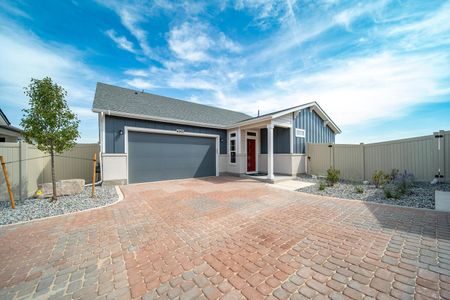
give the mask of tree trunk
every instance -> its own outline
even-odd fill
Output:
[[[57,195],[56,182],[55,167],[54,154],[54,150],[52,145],[50,154],[51,156],[51,168],[52,184],[53,194],[51,200],[52,202],[57,200]]]

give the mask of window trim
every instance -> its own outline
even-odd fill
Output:
[[[229,155],[228,163],[234,165],[237,163],[237,131],[231,131],[233,132],[229,132],[229,136],[228,151]],[[231,144],[233,140],[234,142],[234,149],[232,152],[231,148]],[[234,162],[231,161],[232,157],[231,153],[234,152]],[[231,135],[235,134],[234,135],[234,136]]]

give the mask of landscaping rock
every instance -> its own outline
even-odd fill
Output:
[[[75,212],[102,206],[116,202],[118,200],[118,196],[115,187],[110,186],[106,187],[102,186],[103,187],[96,187],[96,194],[95,198],[91,198],[91,187],[84,188],[82,192],[83,193],[74,195],[58,197],[58,201],[51,202],[46,199],[40,199],[32,198],[24,200],[16,200],[16,209],[11,208],[9,201],[0,201],[0,225],[9,224],[52,216]]]
[[[355,183],[341,180],[338,183],[331,187],[327,187],[323,190],[319,190],[319,180],[307,175],[303,175],[297,180],[315,183],[314,185],[299,189],[296,191],[309,193],[318,195],[349,199],[388,204],[411,207],[434,209],[435,207],[435,199],[434,201],[435,190],[450,191],[450,184],[446,183],[440,183],[433,185],[426,182],[416,182],[407,195],[401,195],[399,199],[386,198],[384,194],[383,189],[375,187],[373,184],[363,185],[363,193],[357,193],[355,190]]]
[[[56,190],[57,196],[75,195],[83,192],[85,184],[85,179],[71,179],[69,180],[61,180],[56,182]],[[38,185],[38,189],[36,193],[36,198],[50,198],[53,194],[53,187],[52,183],[44,183]]]

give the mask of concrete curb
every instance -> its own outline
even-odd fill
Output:
[[[118,197],[117,201],[102,206],[90,208],[89,209],[62,214],[39,218],[26,221],[16,222],[18,223],[6,224],[0,225],[0,229],[2,229],[6,227],[10,227],[14,226],[27,224],[29,223],[51,219],[59,217],[67,216],[75,214],[82,213],[99,209],[108,207],[116,204],[122,201],[124,198],[123,194],[119,186],[115,186],[116,194],[117,192]]]

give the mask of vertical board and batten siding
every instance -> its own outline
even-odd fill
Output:
[[[121,129],[125,133],[125,126],[132,127],[138,127],[143,128],[175,131],[180,128],[186,132],[219,135],[220,137],[220,154],[227,154],[227,131],[222,129],[218,129],[176,124],[151,121],[145,120],[126,118],[105,115],[105,147],[106,153],[124,153],[125,147],[124,135],[120,135],[119,132]]]
[[[34,145],[30,145],[25,143],[0,143],[0,155],[4,156],[15,199],[32,196],[36,190],[39,183],[51,182],[51,163],[49,155],[37,149]],[[55,171],[57,180],[72,179],[84,179],[87,183],[91,183],[92,179],[92,157],[95,152],[98,158],[100,149],[99,144],[77,144],[73,149],[64,153],[59,157],[55,157]],[[3,174],[1,172],[0,181],[0,201],[9,201],[9,198]]]
[[[331,128],[326,125],[324,127],[324,120],[313,110],[307,108],[301,110],[294,118],[294,128],[305,129],[306,137],[302,138],[295,137],[295,132],[293,137],[294,141],[294,153],[306,153],[306,147],[308,143],[335,143],[335,134]]]
[[[282,127],[274,127],[273,136],[273,150],[274,154],[285,154],[290,153],[290,129]],[[260,154],[267,154],[267,130],[267,128],[260,129]]]
[[[356,145],[346,145],[336,144],[330,149],[327,144],[308,144],[308,155],[310,158],[308,162],[308,174],[323,176],[330,165],[341,171],[341,178],[351,180],[371,180],[373,173],[377,170],[381,170],[386,173],[390,173],[394,168],[402,171],[406,170],[414,175],[417,181],[431,181],[438,173],[439,168],[443,174],[446,181],[450,181],[450,132],[439,132],[444,135],[444,140],[441,144],[441,151],[438,150],[438,141],[435,135],[430,135],[413,138],[376,143]],[[330,162],[330,155],[333,159]]]

